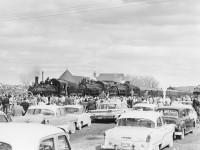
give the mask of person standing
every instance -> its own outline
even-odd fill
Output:
[[[7,95],[5,95],[3,102],[3,110],[7,115],[9,107],[10,104],[9,99]]]
[[[19,105],[19,102],[15,102],[13,107],[12,110],[12,115],[15,116],[23,116],[21,115],[25,114],[25,112],[22,106]]]
[[[26,100],[26,98],[24,98],[23,102],[20,104],[23,108],[25,112],[24,115],[25,115],[28,109],[29,105],[29,104]]]

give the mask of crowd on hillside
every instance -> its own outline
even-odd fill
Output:
[[[80,104],[85,106],[87,110],[93,110],[97,108],[102,102],[108,102],[114,100],[122,101],[126,102],[129,107],[132,108],[132,106],[138,103],[144,103],[155,104],[159,106],[170,105],[176,105],[182,102],[183,101],[187,101],[193,103],[193,106],[198,113],[199,117],[200,115],[200,97],[195,97],[195,98],[188,96],[178,97],[180,98],[174,97],[169,97],[167,96],[165,100],[164,100],[162,96],[151,96],[147,94],[143,96],[134,95],[132,96],[127,97],[123,96],[117,97],[111,97],[105,94],[104,93],[96,97],[88,96],[81,97],[79,96],[61,96],[51,95],[47,96],[39,94],[35,95],[17,95],[13,93],[14,94],[1,94],[0,97],[0,110],[5,112],[7,114],[8,112],[15,116],[21,115],[25,114],[29,106],[42,105],[60,105],[58,106],[67,105],[76,105]]]

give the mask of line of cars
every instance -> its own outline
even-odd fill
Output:
[[[133,108],[128,108],[126,102],[122,102],[118,100],[112,100],[114,101],[101,103],[96,110],[90,111],[90,113],[86,113],[84,107],[79,105],[55,106],[40,105],[38,106],[31,106],[28,110],[25,116],[15,117],[11,118],[13,122],[25,122],[29,126],[28,124],[46,124],[46,126],[52,125],[62,129],[62,133],[63,131],[66,136],[65,141],[63,148],[59,148],[59,150],[66,150],[70,149],[69,138],[68,132],[73,133],[75,132],[76,128],[80,130],[86,125],[91,126],[91,120],[111,119],[114,120],[118,123],[115,128],[105,131],[104,136],[104,143],[101,147],[104,149],[117,149],[152,150],[157,150],[167,146],[172,147],[173,143],[173,139],[179,138],[183,139],[186,133],[193,132],[193,128],[196,124],[197,117],[191,105],[168,106],[160,107],[158,109],[157,105],[149,104],[139,103],[133,106]],[[6,115],[2,112],[0,115],[0,120],[3,122],[8,122],[9,120]],[[14,145],[2,141],[1,139],[0,146],[7,146],[9,150],[9,145],[14,148]],[[51,150],[52,144],[47,144],[47,146],[43,146],[40,150]],[[57,150],[55,145],[58,144],[58,137],[55,137],[54,143],[54,149]],[[48,141],[47,143],[53,143],[49,141]]]

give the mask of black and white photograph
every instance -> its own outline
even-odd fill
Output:
[[[195,0],[0,0],[0,150],[196,150],[200,149],[200,35],[200,0]]]

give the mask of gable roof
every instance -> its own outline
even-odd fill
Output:
[[[57,79],[62,80],[63,80],[71,82],[75,82],[75,80],[73,76],[68,70],[68,69]]]
[[[113,81],[118,82],[126,79],[125,78],[125,77],[123,73],[100,73],[98,77],[97,76],[97,80],[102,81]]]

